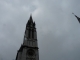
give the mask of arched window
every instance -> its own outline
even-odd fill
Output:
[[[34,38],[34,29],[32,29],[32,38]]]
[[[29,29],[28,37],[30,38],[31,33],[31,29]]]

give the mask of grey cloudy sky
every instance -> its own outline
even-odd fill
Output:
[[[22,43],[23,42],[23,38],[26,24],[29,18],[31,13],[32,13],[33,19],[36,23],[38,39],[39,52],[39,56],[40,60],[80,60],[80,25],[79,23],[72,13],[73,12],[78,16],[80,17],[80,0],[0,0],[0,60],[12,60],[16,58],[17,51]]]

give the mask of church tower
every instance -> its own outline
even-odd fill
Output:
[[[16,60],[39,60],[39,53],[38,48],[37,37],[37,33],[36,29],[35,22],[34,23],[31,15],[26,25],[25,33],[24,36],[23,43],[17,53]]]

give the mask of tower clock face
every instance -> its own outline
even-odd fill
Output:
[[[29,56],[33,56],[35,53],[33,49],[29,49],[27,52]]]

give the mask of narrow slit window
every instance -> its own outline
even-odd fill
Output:
[[[32,38],[34,38],[34,30],[32,30]]]
[[[30,28],[29,31],[28,37],[30,38]]]

